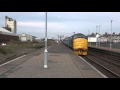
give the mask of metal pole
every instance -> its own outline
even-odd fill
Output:
[[[88,31],[88,39],[89,37],[89,29]],[[90,43],[90,39],[89,38],[88,45]]]
[[[63,37],[64,39],[64,34]]]
[[[64,39],[64,35],[61,35],[60,38],[61,42],[63,37]]]
[[[102,25],[99,25],[99,35],[100,33],[100,26]]]
[[[97,33],[97,27],[99,26],[96,26],[96,35]]]
[[[96,26],[96,36],[97,34],[97,27],[99,26]],[[96,48],[97,46],[97,36],[96,38]]]
[[[58,37],[58,46],[59,44],[59,35],[57,35]]]
[[[47,13],[46,11],[46,15],[45,19],[46,17],[45,30],[45,45],[44,58],[44,68],[48,68],[47,61],[48,63],[48,57],[47,44]]]
[[[100,33],[100,26],[102,25],[99,25],[99,35]],[[99,47],[100,45],[100,39],[99,41]]]
[[[90,47],[91,45],[91,32],[90,34]],[[90,32],[90,31],[89,30],[89,32]]]
[[[114,20],[111,20],[111,34],[110,45],[110,50],[112,47],[112,21]]]
[[[61,35],[60,37],[60,44],[61,42]]]
[[[88,34],[89,40],[89,44],[91,44],[90,37],[90,31],[88,29]]]
[[[59,40],[59,35],[57,35],[58,37],[58,42]]]
[[[75,32],[72,33],[75,35]]]

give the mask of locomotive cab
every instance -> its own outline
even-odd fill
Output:
[[[73,50],[76,54],[81,55],[87,55],[88,45],[88,41],[86,36],[82,34],[77,34],[73,36],[73,41],[72,39],[73,43]]]
[[[87,55],[88,47],[88,37],[80,33],[79,33],[77,34],[76,34],[68,38],[67,38],[64,40],[64,44],[73,49],[74,52],[79,55]]]

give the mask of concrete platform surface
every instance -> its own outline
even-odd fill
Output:
[[[0,66],[0,77],[3,78],[104,78],[104,75],[103,75],[99,73],[93,68],[85,62],[77,55],[72,52],[68,47],[62,44],[53,44],[55,45],[51,45],[48,49],[48,68],[46,69],[44,69],[44,49],[37,51],[36,54],[33,55],[32,53],[21,58],[15,61],[2,66]],[[23,62],[18,64],[17,62],[21,62],[19,61]],[[28,57],[30,58],[26,59],[24,59]],[[31,56],[32,55],[34,56]]]

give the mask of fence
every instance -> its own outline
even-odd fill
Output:
[[[105,47],[109,48],[110,46],[110,42],[99,42],[101,43],[97,42],[99,43],[93,42],[90,43],[89,41],[89,45],[96,46],[97,44],[97,47],[101,47],[99,46],[104,47]],[[118,43],[113,43],[112,41],[112,48],[119,49],[120,49],[120,42]]]

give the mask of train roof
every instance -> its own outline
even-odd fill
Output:
[[[69,37],[67,37],[65,38],[64,41],[65,39],[74,38],[74,37],[84,37],[84,38],[87,38],[87,36],[81,33],[77,33]],[[79,36],[78,35],[79,35]],[[80,36],[81,35],[81,36]]]
[[[78,33],[73,35],[72,34],[71,38],[86,38],[87,40],[87,36],[81,33]]]
[[[85,37],[85,35],[81,33],[78,33],[73,35],[70,37],[74,36],[79,35],[84,35]]]

